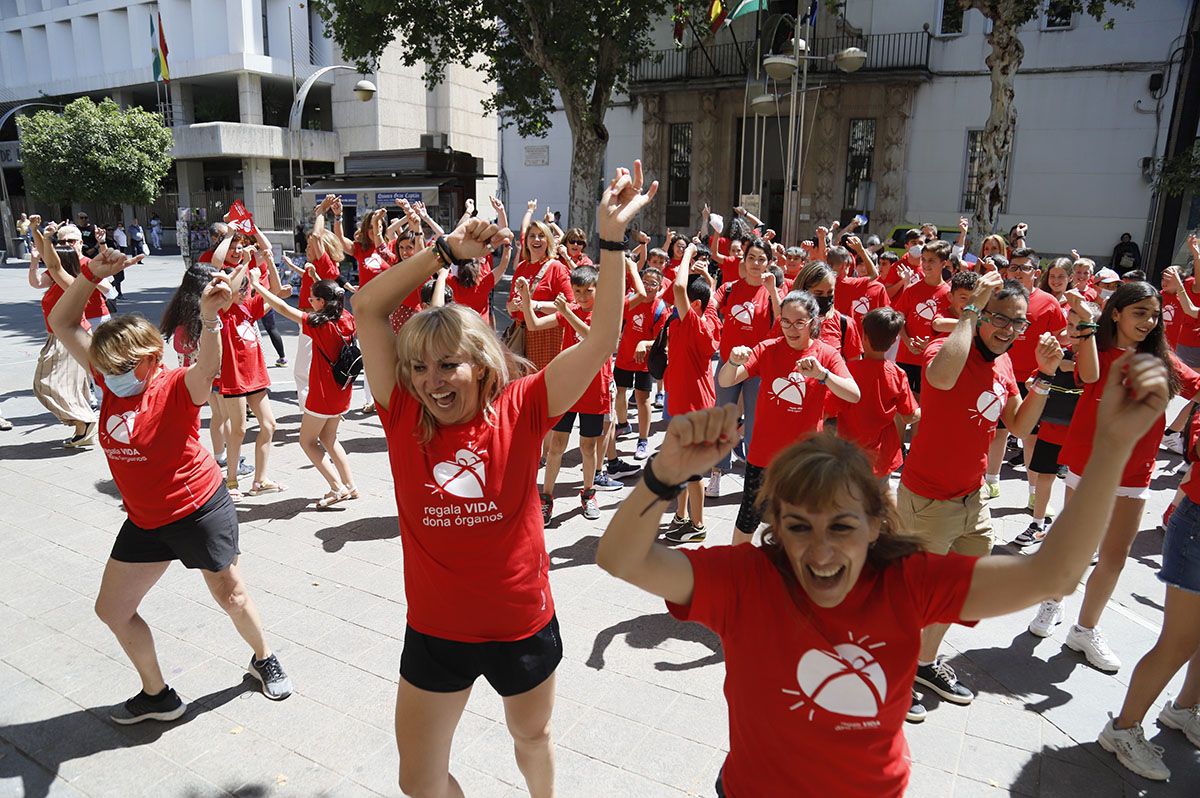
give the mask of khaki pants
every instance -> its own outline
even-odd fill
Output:
[[[35,395],[45,408],[64,424],[91,423],[97,419],[90,403],[90,380],[87,372],[73,357],[62,343],[51,334],[40,351],[34,377],[33,390]]]
[[[979,490],[965,496],[949,500],[936,500],[917,496],[902,483],[898,489],[896,505],[904,532],[920,540],[925,551],[938,554],[945,554],[950,551],[970,556],[984,556],[990,554],[993,543],[992,525],[989,511]]]

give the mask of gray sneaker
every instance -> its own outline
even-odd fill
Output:
[[[276,656],[272,654],[264,660],[258,662],[252,654],[248,672],[260,681],[265,696],[273,700],[281,700],[287,698],[292,692],[292,682],[283,670]]]
[[[1115,755],[1120,764],[1135,773],[1149,779],[1161,781],[1169,780],[1171,773],[1162,760],[1163,748],[1146,740],[1140,723],[1126,729],[1115,729],[1113,716],[1109,712],[1109,719],[1098,737],[1098,743],[1104,749]]]
[[[142,691],[122,704],[112,709],[108,715],[114,722],[124,725],[130,725],[149,720],[155,720],[165,722],[176,720],[185,713],[187,706],[172,688],[167,687],[159,695],[151,697]]]

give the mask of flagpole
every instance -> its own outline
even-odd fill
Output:
[[[689,17],[688,21],[694,36],[699,44],[702,52],[715,75],[719,74],[719,71],[715,63],[708,52],[701,37],[696,30],[694,23]]]

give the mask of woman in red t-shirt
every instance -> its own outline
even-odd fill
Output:
[[[1095,336],[1081,342],[1076,351],[1077,362],[1094,346],[1099,364],[1096,380],[1089,382],[1082,373],[1076,377],[1085,387],[1075,410],[1059,459],[1068,469],[1066,480],[1068,509],[1079,502],[1070,493],[1099,451],[1091,442],[1102,423],[1097,416],[1101,387],[1124,355],[1132,350],[1158,360],[1169,376],[1169,396],[1179,394],[1190,400],[1200,389],[1200,376],[1176,358],[1166,345],[1159,292],[1149,284],[1141,281],[1121,284],[1105,303]],[[1078,619],[1066,635],[1066,646],[1083,654],[1089,663],[1101,671],[1114,673],[1120,669],[1120,661],[1097,626],[1104,609],[1115,588],[1140,524],[1166,420],[1159,416],[1137,442],[1131,455],[1127,457],[1116,494],[1116,505],[1099,549],[1099,560],[1087,581]],[[1039,611],[1040,626],[1048,631],[1062,621],[1061,596],[1056,607],[1047,601]]]
[[[531,298],[535,309],[544,312],[554,311],[554,300],[558,297],[570,298],[572,294],[567,266],[552,256],[556,249],[553,234],[544,222],[534,220],[529,222],[521,244],[521,259],[514,271],[507,309],[515,324],[525,324],[520,307],[520,299],[514,291],[517,278],[525,278],[531,287]],[[543,368],[560,352],[564,330],[561,326],[538,331],[526,331],[523,355],[531,361],[537,369]]]
[[[503,697],[506,719],[531,796],[545,797],[553,792],[553,761],[548,731],[554,696],[554,675],[562,650],[548,577],[549,560],[536,492],[540,443],[554,422],[576,402],[618,344],[624,273],[621,252],[602,249],[594,310],[587,338],[556,356],[544,369],[518,379],[524,364],[505,348],[477,313],[456,304],[421,311],[393,337],[388,320],[391,311],[440,267],[486,253],[512,237],[509,230],[472,218],[411,259],[408,268],[389,270],[365,288],[355,301],[367,379],[372,383],[387,440],[400,524],[408,614],[395,714],[401,791],[411,795],[460,790],[447,769],[453,735],[475,680],[482,674]],[[622,242],[628,222],[652,199],[658,184],[643,194],[640,162],[632,174],[620,169],[601,200],[598,228],[602,242]]]
[[[334,280],[345,287],[346,283],[339,269],[345,253],[341,236],[326,227],[326,214],[334,208],[337,198],[328,194],[315,208],[313,227],[307,241],[306,255],[307,259],[301,279],[298,306],[301,311],[311,311],[310,297],[313,284],[320,280]],[[308,389],[308,378],[312,356],[312,339],[301,334],[298,340],[294,369],[298,406],[304,407]],[[340,217],[337,221],[340,231]],[[352,285],[348,290],[355,291]]]
[[[303,410],[299,435],[299,442],[303,451],[329,486],[329,491],[315,504],[322,509],[346,500],[358,498],[346,452],[336,436],[342,415],[350,409],[353,382],[341,386],[334,376],[333,365],[338,359],[343,346],[354,339],[356,331],[355,318],[343,307],[345,290],[329,279],[314,283],[310,298],[311,312],[305,313],[295,309],[261,285],[259,294],[265,303],[282,315],[300,326],[302,335],[311,338],[315,355],[310,363],[309,390]]]
[[[91,370],[103,390],[100,441],[128,517],[119,531],[108,559],[95,605],[96,612],[118,639],[141,678],[142,691],[110,712],[112,720],[125,725],[147,720],[170,721],[182,716],[187,706],[164,681],[149,627],[138,612],[142,599],[177,558],[189,569],[200,569],[209,589],[254,652],[248,669],[262,684],[266,697],[278,700],[291,694],[291,683],[265,641],[258,612],[238,569],[238,516],[212,456],[199,444],[199,408],[205,403],[220,366],[222,350],[218,309],[231,302],[232,286],[245,277],[242,269],[233,275],[215,274],[201,297],[201,327],[196,362],[187,368],[165,369],[162,364],[164,342],[158,330],[139,315],[118,316],[89,335],[80,325],[80,315],[95,284],[140,260],[108,248],[86,267],[50,314],[51,327],[79,364]]]
[[[501,262],[498,269],[491,268],[491,254],[482,258],[472,259],[458,268],[455,273],[448,275],[446,283],[453,293],[455,302],[466,306],[477,312],[490,326],[492,322],[491,307],[492,291],[507,271],[512,255],[512,246],[506,243],[502,248]]]
[[[646,464],[641,481],[611,520],[598,546],[597,563],[610,573],[665,600],[672,615],[706,625],[720,635],[725,656],[730,745],[718,782],[728,798],[789,798],[798,794],[882,798],[904,794],[911,762],[902,728],[908,710],[922,628],[934,622],[966,622],[1006,614],[1073,586],[1084,571],[1113,506],[1119,474],[1134,445],[1169,401],[1166,368],[1155,358],[1126,359],[1108,381],[1096,433],[1096,454],[1079,489],[1080,500],[1068,506],[1041,550],[1029,557],[927,554],[900,526],[892,499],[858,446],[828,435],[816,435],[781,452],[768,469],[762,491],[769,525],[762,546],[738,545],[683,550],[655,544],[660,519],[690,475],[702,472],[733,447],[738,437],[736,407],[725,406],[673,418],[659,453]]]

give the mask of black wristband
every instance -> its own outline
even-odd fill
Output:
[[[461,259],[456,257],[445,240],[445,236],[437,236],[434,241],[434,247],[441,256],[444,262],[448,264],[453,264],[460,267],[468,263],[470,259]]]
[[[653,456],[648,460],[643,468],[643,481],[647,488],[661,501],[670,501],[676,499],[686,486],[686,482],[675,485],[670,485],[659,480],[653,472],[651,467],[654,460]]]
[[[600,238],[599,241],[599,248],[602,250],[616,251],[623,252],[626,248],[624,241],[613,241]]]
[[[1055,379],[1055,375],[1045,373],[1039,370],[1037,374],[1037,378],[1043,380],[1047,382],[1051,382]]]

